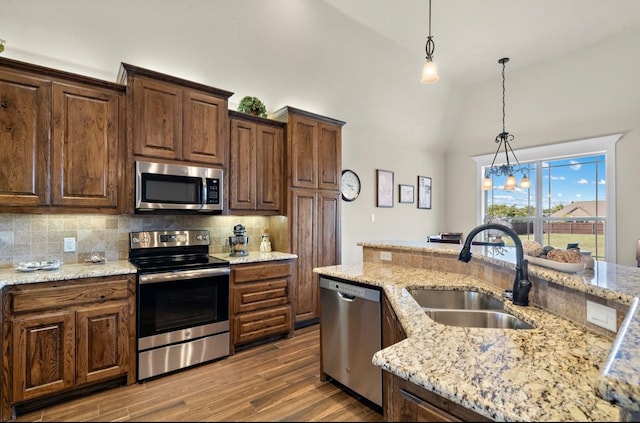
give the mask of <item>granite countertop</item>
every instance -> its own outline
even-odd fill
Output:
[[[596,381],[595,388],[597,395],[613,404],[617,404],[629,412],[636,413],[640,411],[640,268],[599,261],[596,260],[594,269],[587,269],[573,274],[560,272],[529,264],[529,273],[549,281],[606,299],[612,299],[631,306],[606,359],[606,363]],[[380,248],[390,248],[411,251],[423,251],[427,249],[440,253],[457,255],[462,246],[453,244],[430,244],[417,242],[386,241],[382,242],[360,243],[358,245]],[[473,247],[474,257],[499,265],[512,266],[515,261],[513,249],[497,249],[485,247]],[[497,254],[500,250],[504,254]]]
[[[375,354],[372,363],[380,367],[478,413],[498,421],[607,421],[618,420],[619,410],[595,394],[595,386],[599,371],[613,343],[610,339],[589,332],[565,319],[560,318],[535,307],[520,307],[507,303],[504,309],[535,326],[530,330],[511,330],[453,327],[440,324],[430,319],[405,288],[420,287],[439,289],[474,289],[500,297],[500,290],[470,276],[387,264],[365,262],[360,264],[332,266],[314,269],[318,273],[381,287],[392,305],[408,338]]]
[[[127,260],[120,260],[116,261],[108,261],[102,264],[85,263],[77,264],[62,264],[59,269],[53,270],[39,270],[28,272],[24,272],[18,271],[12,268],[6,268],[0,269],[0,288],[9,285],[67,280],[115,275],[136,273],[137,269]]]
[[[298,255],[274,251],[270,252],[249,251],[247,256],[240,256],[236,257],[232,256],[228,253],[213,253],[211,256],[229,261],[231,265],[238,264],[252,263],[270,261],[296,259]]]

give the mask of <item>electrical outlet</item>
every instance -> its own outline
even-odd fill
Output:
[[[380,253],[380,259],[386,261],[391,261],[392,259],[392,252],[382,251]]]
[[[72,237],[70,238],[64,238],[64,252],[75,252],[76,250],[76,239]]]
[[[586,303],[587,321],[616,333],[617,329],[616,309],[587,300]]]

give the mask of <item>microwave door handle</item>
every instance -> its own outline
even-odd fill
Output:
[[[204,209],[207,203],[208,203],[207,192],[207,182],[206,178],[202,178],[202,201],[200,205],[200,209]]]

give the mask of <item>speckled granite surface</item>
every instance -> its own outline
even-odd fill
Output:
[[[230,262],[230,264],[239,264],[259,262],[293,259],[297,258],[297,255],[293,254],[274,251],[270,252],[250,251],[247,256],[238,257],[234,257],[227,253],[221,253],[211,254],[212,256],[226,260]]]
[[[618,332],[594,386],[594,390],[598,396],[625,409],[636,417],[640,410],[640,309],[638,303],[640,296],[640,268],[597,261],[594,268],[575,273],[564,273],[534,265],[528,265],[530,274],[576,290],[581,291],[606,299],[613,299],[630,305],[626,318]],[[436,247],[432,244],[407,242],[386,242],[358,243],[365,246],[413,251],[436,251],[441,254],[457,255],[462,246],[453,244],[442,244]],[[483,247],[473,247],[474,259],[511,266],[515,260],[513,254],[497,255],[494,249]]]
[[[615,341],[593,333],[578,325],[533,306],[519,307],[507,302],[506,309],[534,326],[534,330],[513,330],[464,328],[441,325],[431,320],[404,288],[415,286],[437,289],[474,289],[500,296],[501,290],[471,276],[390,264],[365,262],[351,265],[332,266],[315,269],[316,273],[383,287],[409,338],[377,353],[373,358],[374,364],[479,413],[496,420],[549,421],[618,421],[621,410],[608,402],[617,403],[634,412],[640,402],[640,315],[635,298],[640,292],[640,269],[607,263],[598,262],[595,269],[569,274],[533,265],[529,267],[530,274],[604,298],[613,298],[631,305],[629,314]],[[429,250],[441,254],[458,255],[459,245],[434,245],[391,241],[376,243],[362,243],[358,245],[394,250],[419,251]],[[473,247],[474,259],[508,267],[513,266],[513,257],[496,256],[483,247]]]
[[[420,287],[438,289],[473,289],[500,297],[501,293],[497,288],[469,276],[416,268],[366,262],[361,264],[332,266],[314,269],[318,273],[382,287],[409,338],[374,354],[373,364],[496,421],[617,421],[619,414],[618,409],[596,395],[595,388],[600,370],[613,343],[610,339],[593,334],[568,321],[532,306],[520,307],[507,303],[506,310],[533,325],[535,329],[517,330],[466,328],[442,325],[431,320],[413,299],[405,287]]]
[[[6,285],[57,281],[114,275],[136,273],[137,269],[126,260],[120,260],[118,261],[109,261],[103,264],[81,263],[83,264],[62,264],[60,268],[56,270],[39,270],[31,272],[23,272],[17,271],[11,268],[0,269],[0,289]]]

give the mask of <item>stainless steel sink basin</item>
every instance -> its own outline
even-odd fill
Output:
[[[533,329],[533,326],[514,316],[505,312],[493,310],[481,310],[427,309],[426,312],[431,319],[439,323],[452,326],[487,328],[512,329]]]
[[[503,302],[487,294],[479,292],[467,290],[444,290],[422,289],[409,289],[409,292],[421,307],[431,309],[446,309],[469,310],[503,310]]]

